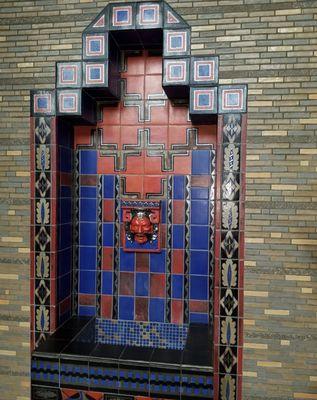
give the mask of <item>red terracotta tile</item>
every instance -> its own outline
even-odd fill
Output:
[[[172,300],[171,303],[171,321],[172,323],[181,324],[183,323],[183,304],[182,300]]]
[[[173,211],[172,216],[173,220],[173,224],[184,224],[185,218],[185,204],[183,200],[173,200]]]
[[[162,249],[166,248],[166,224],[162,224],[160,225],[161,231],[161,247]]]
[[[97,160],[97,170],[98,174],[113,174],[115,173],[114,164],[114,157],[110,156],[102,156],[99,154],[98,153]]]
[[[84,306],[91,306],[95,305],[95,295],[83,294],[79,294],[79,305]]]
[[[60,175],[60,185],[67,186],[71,186],[72,184],[72,175],[71,173],[67,173],[61,172]]]
[[[90,145],[92,142],[92,134],[91,136],[92,131],[92,127],[90,126],[75,126],[74,129],[74,147],[77,148],[77,146],[82,145]]]
[[[50,275],[51,279],[52,279],[56,278],[57,274],[57,265],[58,253],[56,252],[51,252],[49,253],[50,263]]]
[[[36,167],[35,162],[35,145],[31,145],[30,148],[30,169],[31,171],[35,171]]]
[[[214,290],[214,315],[215,317],[220,315],[219,304],[219,287],[215,287]]]
[[[164,91],[162,87],[162,76],[160,75],[152,75],[148,76],[145,76],[145,99],[149,99],[149,95],[156,94],[160,94],[164,97]]]
[[[101,298],[101,316],[104,318],[111,318],[112,316],[112,296],[106,295],[102,295]]]
[[[150,117],[150,124],[153,125],[168,125],[168,106],[166,101],[165,106],[161,106],[161,100],[156,101],[150,100],[152,101],[145,101],[145,107],[148,111],[149,109]],[[145,123],[148,124],[148,122]]]
[[[69,295],[67,298],[62,301],[59,305],[59,309],[60,315],[61,315],[69,311],[70,311],[71,307],[71,298]]]
[[[151,156],[151,157],[146,154],[144,159],[145,165],[145,174],[161,174],[162,172],[162,157],[155,157]]]
[[[50,159],[51,157],[50,167],[51,171],[55,172],[59,170],[58,166],[58,162],[57,162],[59,154],[59,149],[57,145],[51,145],[50,148]],[[53,176],[54,178],[54,173]]]
[[[162,58],[158,56],[150,56],[146,58],[146,67],[145,71],[146,75],[150,75],[157,74],[162,75]]]
[[[134,293],[134,275],[133,273],[125,272],[121,272],[120,275],[120,295],[133,295]]]
[[[34,279],[30,279],[30,304],[33,305],[35,304],[35,298],[34,293],[35,285],[35,281]]]
[[[134,125],[128,126],[130,125],[122,126],[121,129],[121,149],[125,150],[125,145],[134,145],[139,148],[140,148],[139,144],[138,143],[138,131],[143,130],[143,126],[140,124],[138,125]]]
[[[216,228],[215,237],[215,243],[214,250],[215,258],[220,259],[221,241],[221,231],[217,229]]]
[[[210,176],[204,175],[200,175],[202,176],[192,176],[191,179],[191,186],[194,187],[210,187],[211,183],[211,180]]]
[[[188,125],[169,125],[168,131],[169,139],[169,148],[172,148],[173,145],[178,144],[183,144],[185,145],[187,141],[187,133]]]
[[[238,269],[238,276],[239,288],[243,289],[244,287],[244,260],[239,260],[238,263],[239,264]]]
[[[103,247],[102,264],[102,269],[105,270],[112,270],[113,266],[113,248],[107,247]]]
[[[103,108],[102,115],[102,120],[101,127],[107,126],[120,125],[120,105],[116,105],[118,106],[108,107],[108,106]]]
[[[191,172],[191,154],[187,155],[189,156],[175,156],[174,159],[174,168],[173,173],[176,174],[190,174]]]
[[[174,249],[172,252],[172,273],[175,274],[183,274],[184,272],[184,250],[178,249]]]
[[[214,285],[215,287],[219,287],[220,285],[220,275],[219,271],[220,267],[220,262],[219,258],[215,258],[215,262],[214,277]]]
[[[243,318],[238,318],[238,344],[239,346],[243,346],[243,335],[244,331],[243,322]]]
[[[125,188],[126,194],[128,194],[132,195],[137,194],[139,197],[143,192],[143,181],[142,177],[135,175],[125,175],[121,177],[124,179],[125,179]]]
[[[169,124],[176,125],[185,125],[192,126],[190,119],[189,121],[188,106],[173,106],[170,102],[169,105]]]
[[[238,347],[237,352],[238,352],[237,357],[238,361],[237,366],[237,374],[241,376],[242,374],[242,363],[243,353],[243,349],[242,347]]]
[[[113,222],[114,220],[114,200],[110,200],[106,199],[108,200],[103,200],[103,221],[106,222]]]
[[[144,106],[144,102],[142,101],[138,101],[137,105],[133,106],[125,106],[121,103],[120,107],[121,117],[121,125],[136,125],[140,124],[139,117],[139,110],[143,108]]]
[[[104,398],[104,394],[99,392],[87,391],[83,392],[85,393],[85,397],[86,397],[92,400],[103,400]]]
[[[33,198],[35,197],[35,172],[31,170],[30,173],[30,197]]]
[[[214,320],[213,330],[214,342],[216,344],[220,343],[220,329],[219,325],[220,323],[220,319],[219,317],[215,317]]]
[[[159,195],[162,193],[163,195],[163,181],[164,177],[162,176],[155,176],[145,175],[144,178],[144,195],[151,194],[155,194]]]
[[[34,117],[30,117],[30,146],[34,145],[35,131],[34,133],[35,127],[35,119]]]
[[[58,310],[55,306],[51,306],[50,308],[49,306],[50,320],[50,331],[51,333],[55,332],[56,328],[57,328],[58,314]]]
[[[80,185],[85,186],[96,186],[97,184],[97,175],[80,175]]]
[[[57,118],[55,117],[53,118],[51,118],[51,144],[56,144],[57,142],[56,128],[56,124]]]
[[[127,67],[127,71],[122,74],[123,78],[124,76],[135,75],[144,75],[145,71],[145,58],[140,57],[136,57],[130,56],[132,57],[127,57],[126,63]]]
[[[132,174],[143,175],[144,171],[144,159],[142,156],[128,155],[128,153],[126,153],[122,152],[121,158],[122,157],[126,159],[126,173],[128,174]]]
[[[165,297],[166,288],[165,279],[165,274],[150,274],[150,289],[151,297]]]
[[[148,321],[148,299],[146,298],[140,297],[136,297],[135,310],[135,319],[138,321]]]
[[[133,95],[137,94],[140,95],[140,99],[144,99],[144,77],[145,76],[142,75],[138,76],[129,76],[126,80],[126,93],[123,94],[125,95]]]
[[[167,149],[168,141],[168,126],[166,125],[158,126],[160,125],[154,125],[150,126],[150,144],[148,147],[149,150],[151,148],[151,144],[163,144]]]
[[[139,272],[148,272],[149,270],[149,254],[147,253],[136,253],[136,271]]]
[[[241,400],[243,397],[242,398],[243,386],[243,381],[242,370],[239,376],[237,376],[237,400]],[[242,359],[241,357],[241,362],[239,359],[238,363],[240,363],[242,368]],[[241,356],[242,358],[242,355]]]
[[[51,277],[50,282],[50,305],[52,306],[56,306],[57,304],[57,295],[56,297],[57,292],[57,288],[58,280],[56,279],[52,279]],[[67,279],[66,276],[65,278]]]
[[[190,311],[193,312],[204,313],[208,312],[208,302],[206,301],[199,301],[191,300],[189,304]]]
[[[30,253],[30,279],[34,279],[35,275],[35,253],[36,252],[32,251]]]
[[[217,135],[217,124],[212,124],[214,125],[203,125],[197,126],[198,132],[198,143],[203,144],[212,144],[216,147]]]
[[[120,150],[120,126],[118,125],[112,125],[110,126],[104,126],[102,129],[102,143],[107,144],[112,144],[117,145],[117,149]]]

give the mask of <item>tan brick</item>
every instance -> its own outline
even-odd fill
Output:
[[[289,346],[290,345],[290,341],[288,340],[281,340],[280,343],[282,346]]]
[[[285,278],[285,280],[290,281],[303,281],[307,282],[311,281],[311,276],[307,276],[293,275],[286,275]]]
[[[280,368],[282,367],[282,363],[281,362],[271,361],[257,361],[257,366],[261,367],[274,368]]]
[[[297,245],[310,245],[312,246],[317,245],[317,239],[292,239],[291,242],[292,244]]]
[[[311,288],[301,288],[301,292],[304,294],[311,294],[313,291],[313,289]]]
[[[268,297],[268,295],[269,293],[265,291],[250,291],[246,290],[248,291],[244,291],[244,295],[248,297]]]
[[[295,392],[294,394],[294,398],[297,399],[317,399],[317,394],[309,393],[299,393]]]
[[[259,343],[244,343],[243,347],[247,349],[265,350],[269,349],[267,344]]]
[[[243,376],[248,377],[252,377],[256,378],[258,376],[257,372],[253,371],[243,371]]]
[[[280,316],[289,316],[290,313],[289,310],[277,309],[265,309],[264,312],[265,315]]]
[[[297,185],[293,185],[279,184],[273,184],[272,186],[272,190],[280,190],[289,191],[293,191],[297,190]]]
[[[303,148],[301,149],[300,150],[300,154],[307,155],[316,155],[317,153],[317,148]]]
[[[265,130],[267,131],[262,131],[262,136],[287,136],[288,132],[285,130],[277,130],[271,131]]]

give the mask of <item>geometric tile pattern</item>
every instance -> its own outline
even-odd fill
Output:
[[[53,192],[52,183],[53,157],[51,144],[54,140],[55,135],[54,128],[54,118],[50,117],[35,117],[34,122],[33,139],[34,145],[34,149],[32,170],[34,174],[34,190],[32,202],[33,206],[33,228],[34,241],[32,250],[32,254],[34,266],[33,287],[34,292],[32,297],[34,300],[34,317],[33,328],[35,331],[35,343],[39,343],[45,337],[45,333],[51,331],[52,325],[50,310],[50,306],[55,303],[56,299],[52,293],[51,281],[54,277],[52,271],[54,248],[53,238],[56,233],[56,222],[52,209],[52,202]]]
[[[81,63],[79,62],[58,62],[56,65],[56,76],[57,80],[56,84],[57,88],[73,87],[77,88],[81,86],[82,82],[82,78]]]
[[[232,113],[236,112],[245,113],[247,106],[247,89],[246,85],[231,85],[229,86],[219,86],[219,113]]]
[[[240,196],[241,185],[240,174],[241,176],[240,164],[243,129],[242,125],[243,121],[241,114],[227,114],[221,119],[222,143],[222,168],[223,172],[221,180],[221,196],[222,200],[220,204],[221,210],[220,222],[221,232],[218,236],[220,243],[220,253],[217,273],[219,281],[219,287],[215,289],[218,297],[216,303],[219,308],[215,311],[221,315],[215,319],[215,325],[220,331],[220,338],[217,350],[219,358],[216,367],[219,374],[220,400],[233,399],[241,395],[238,389],[238,381],[241,377],[241,354],[238,350],[242,343],[241,318],[242,297],[240,278],[243,266],[243,236],[240,230],[241,210],[244,205]]]
[[[31,115],[34,116],[44,116],[55,115],[55,92],[52,90],[35,90],[31,91]]]
[[[164,49],[163,51],[164,57],[187,56],[191,55],[190,54],[190,31],[185,29],[183,30],[164,30],[164,36],[163,43]]]
[[[190,97],[190,113],[193,114],[217,114],[217,88],[211,88],[213,87],[208,88],[204,87],[194,88],[192,86]]]
[[[191,85],[213,85],[217,84],[218,80],[218,64],[219,62],[217,57],[194,57],[194,55],[191,59]]]
[[[65,90],[67,89],[63,90],[58,90],[57,93],[57,110],[59,115],[65,115],[70,114],[72,115],[81,113],[81,93],[80,89],[70,90]]]
[[[108,33],[98,33],[94,34],[92,33],[83,34],[83,60],[103,60],[108,59]]]

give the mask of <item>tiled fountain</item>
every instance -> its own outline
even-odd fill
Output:
[[[190,27],[168,4],[161,2],[110,3],[84,31],[82,61],[56,63],[56,89],[31,91],[32,215],[31,235],[32,361],[32,399],[132,399],[136,398],[193,399],[241,399],[242,309],[246,108],[246,85],[218,86],[218,58],[213,56],[190,56]]]

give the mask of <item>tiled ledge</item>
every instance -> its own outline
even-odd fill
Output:
[[[95,339],[96,320],[92,318],[74,317],[62,327],[35,351],[32,356],[32,384],[72,388],[119,394],[131,394],[155,397],[165,397],[173,399],[192,399],[196,398],[213,399],[212,341],[211,330],[207,325],[197,324],[190,324],[187,340],[183,350],[166,349],[97,343]]]

